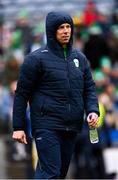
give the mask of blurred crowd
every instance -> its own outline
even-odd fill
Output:
[[[96,84],[96,89],[98,94],[100,113],[98,127],[100,142],[96,145],[90,144],[88,134],[88,127],[85,121],[82,134],[78,136],[78,140],[72,160],[71,166],[68,177],[73,178],[93,178],[99,179],[110,178],[114,178],[118,172],[114,172],[111,174],[107,174],[105,170],[105,166],[103,154],[104,149],[107,148],[118,147],[118,73],[118,9],[117,5],[112,13],[107,12],[107,10],[98,10],[95,3],[89,0],[83,12],[73,17],[75,27],[74,36],[74,46],[84,52],[90,63],[94,80]],[[45,42],[45,27],[43,19],[37,24],[31,24],[26,10],[22,10],[17,16],[16,21],[11,23],[0,20],[0,134],[8,134],[11,139],[12,127],[12,108],[15,90],[20,67],[24,60],[24,56],[33,51],[41,47]],[[27,110],[26,119],[27,123],[29,123],[29,147],[15,142],[11,142],[11,150],[10,161],[17,161],[15,162],[24,161],[31,162],[32,166],[31,170],[33,171],[35,167],[35,162],[36,160],[34,147],[30,133],[30,121],[29,110]]]

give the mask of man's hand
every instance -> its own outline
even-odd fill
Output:
[[[95,128],[97,127],[98,119],[98,115],[97,114],[93,112],[94,113],[90,113],[87,117],[87,121],[89,126]]]
[[[21,143],[26,144],[27,144],[27,141],[25,132],[22,130],[17,130],[19,131],[14,131],[12,137],[13,139]]]

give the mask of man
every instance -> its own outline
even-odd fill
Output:
[[[32,132],[36,142],[36,146],[39,158],[35,177],[41,179],[48,179],[65,178],[67,173],[72,153],[74,148],[77,132],[80,132],[82,127],[84,111],[85,109],[89,121],[89,125],[96,128],[99,112],[98,107],[98,103],[95,91],[95,84],[92,78],[89,65],[87,59],[82,53],[77,51],[72,48],[73,36],[73,22],[70,16],[63,12],[50,12],[46,18],[46,25],[47,45],[44,47],[26,56],[26,58],[21,68],[14,102],[13,119],[13,126],[14,130],[13,134],[13,138],[21,143],[27,144],[27,140],[25,130],[26,130],[25,121],[24,122],[26,111],[27,103],[29,100],[30,109]]]

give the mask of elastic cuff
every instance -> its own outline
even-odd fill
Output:
[[[26,130],[22,127],[13,127],[13,131],[17,131],[21,130],[25,131]]]

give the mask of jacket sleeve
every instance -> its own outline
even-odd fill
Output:
[[[23,64],[22,65],[20,69],[19,77],[16,90],[15,93],[13,109],[13,129],[16,130],[25,130],[26,118],[26,112],[27,104],[36,86],[36,82],[37,82],[40,76],[40,68],[38,64],[38,60],[36,60],[36,58],[31,55],[27,55],[25,59]]]
[[[85,58],[85,62],[84,77],[84,100],[85,110],[87,115],[92,112],[94,112],[98,114],[99,117],[99,109],[98,100],[97,96],[95,83],[92,77],[92,75],[90,65],[86,57]]]

